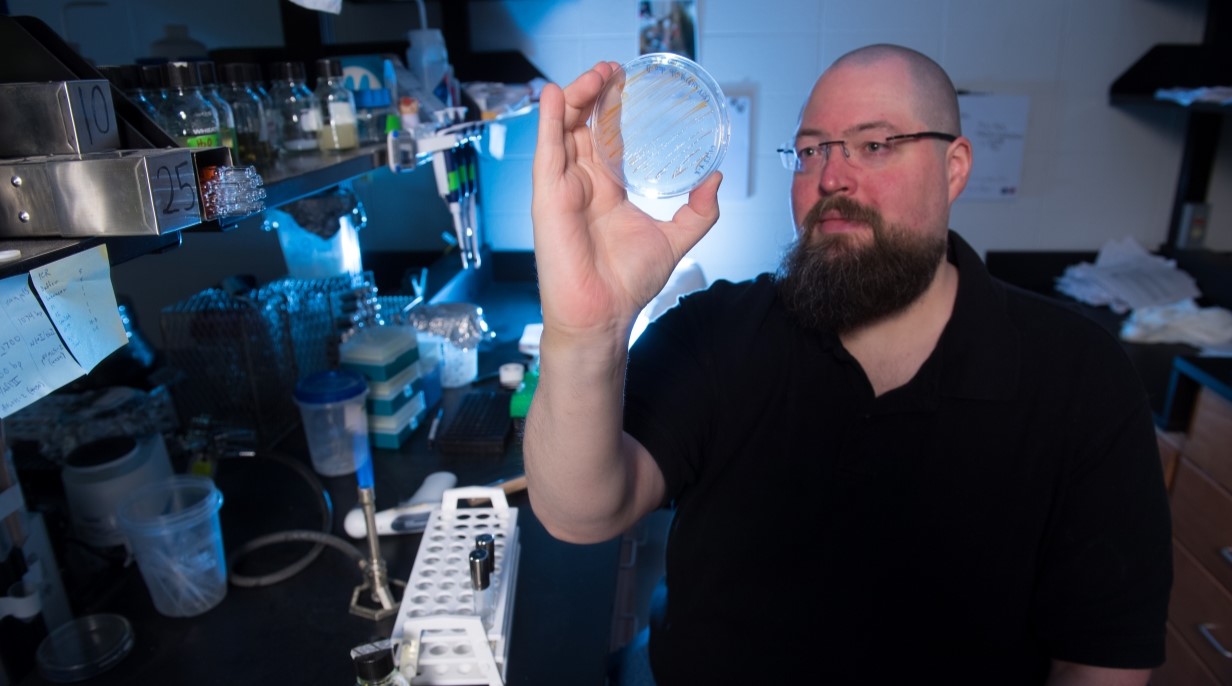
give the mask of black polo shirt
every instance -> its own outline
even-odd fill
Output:
[[[675,515],[667,549],[667,611],[651,625],[651,661],[659,684],[749,682],[1042,684],[1051,658],[1136,669],[1162,663],[1164,622],[1171,575],[1167,502],[1145,392],[1115,338],[1085,317],[1057,303],[996,282],[964,240],[951,232],[949,259],[960,271],[956,304],[938,345],[910,383],[876,398],[866,375],[836,337],[801,330],[782,308],[769,275],[738,284],[721,281],[685,299],[650,326],[630,352],[626,389],[625,429],[647,447],[663,471]]]

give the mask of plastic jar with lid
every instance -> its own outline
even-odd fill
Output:
[[[321,125],[317,132],[318,146],[322,151],[336,151],[356,148],[359,144],[356,120],[356,104],[350,90],[344,86],[342,65],[338,60],[328,58],[317,61],[318,80],[315,94],[320,106],[321,118]]]
[[[319,150],[317,135],[321,127],[321,117],[316,96],[305,86],[305,72],[302,62],[281,62],[273,65],[270,95],[275,105],[274,115],[278,122],[279,146],[281,150],[291,154],[311,153]]]

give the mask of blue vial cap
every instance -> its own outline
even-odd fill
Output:
[[[331,370],[312,374],[298,382],[293,395],[298,402],[309,404],[323,404],[340,402],[354,398],[367,392],[367,383],[362,375],[348,370]]]

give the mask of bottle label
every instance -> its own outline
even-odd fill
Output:
[[[300,113],[300,126],[303,131],[315,133],[321,128],[321,113],[315,108],[302,110]]]
[[[353,107],[347,102],[332,102],[328,104],[329,116],[331,120],[334,124],[352,124],[356,123],[356,114]]]
[[[193,148],[214,147],[219,145],[219,137],[217,133],[188,136],[181,139],[182,144],[186,147]]]

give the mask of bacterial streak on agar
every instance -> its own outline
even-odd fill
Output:
[[[668,54],[643,55],[623,66],[608,82],[593,110],[590,125],[593,142],[608,171],[630,191],[652,197],[670,197],[688,192],[718,166],[730,133],[722,90],[700,66],[685,58]]]

